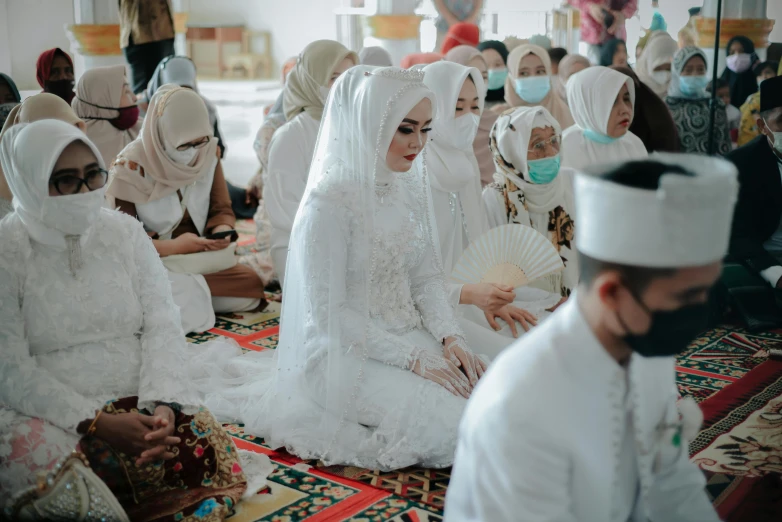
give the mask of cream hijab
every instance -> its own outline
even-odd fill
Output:
[[[591,66],[589,59],[579,54],[568,54],[560,61],[558,72],[558,80],[556,84],[557,95],[567,104],[567,92],[566,88],[568,80],[573,73],[573,67],[579,64],[587,68]]]
[[[602,143],[588,137],[590,135],[605,136],[612,109],[616,99],[623,85],[627,85],[632,104],[635,105],[635,86],[631,78],[615,70],[600,66],[594,66],[577,73],[569,79],[567,88],[569,105],[572,109],[576,124],[563,132],[562,157],[562,165],[577,170],[599,164],[647,158],[648,154],[642,141],[629,130],[620,138],[613,140],[609,138]]]
[[[12,126],[23,123],[30,123],[47,119],[59,120],[82,129],[84,128],[84,123],[64,100],[58,96],[48,93],[39,93],[28,98],[21,104],[15,106],[9,114],[0,133],[1,138]],[[4,176],[2,168],[0,168],[0,197],[9,201],[12,200],[12,193]]]
[[[427,65],[424,69],[424,83],[432,92],[436,93],[436,117],[432,125],[431,138],[427,146],[427,165],[429,177],[432,188],[447,193],[458,193],[464,215],[469,242],[473,241],[488,229],[488,225],[481,197],[480,171],[472,148],[462,149],[452,146],[451,132],[454,127],[455,113],[459,93],[469,75],[475,84],[478,92],[480,112],[483,112],[484,105],[485,87],[479,71],[452,62],[442,61]]]
[[[559,174],[552,182],[545,184],[535,184],[530,181],[528,173],[527,152],[530,147],[530,139],[533,129],[551,127],[560,135],[561,129],[558,123],[544,107],[520,107],[506,111],[500,116],[491,131],[490,142],[497,170],[495,178],[502,188],[505,204],[507,223],[529,226],[551,240],[565,263],[565,271],[548,278],[545,289],[568,296],[578,283],[577,257],[574,243],[575,231],[575,205],[573,189],[573,170],[561,168]]]
[[[360,63],[358,55],[336,41],[328,40],[319,40],[309,44],[299,56],[295,66],[288,76],[283,93],[283,103],[286,120],[290,120],[301,112],[306,112],[317,121],[321,119],[328,92],[328,84],[335,68],[346,58],[350,58],[355,66]]]
[[[142,204],[158,200],[170,195],[202,178],[215,164],[217,141],[214,137],[206,107],[199,94],[192,90],[168,84],[157,90],[150,103],[140,137],[131,143],[120,153],[111,169],[111,178],[107,193],[112,197],[138,204]],[[186,165],[173,161],[166,152],[166,147],[170,150],[204,136],[210,137],[208,145],[198,149],[193,165]],[[140,172],[139,167],[143,167],[144,173]]]
[[[547,52],[539,46],[528,44],[524,44],[515,48],[509,55],[507,61],[509,73],[505,83],[505,100],[511,107],[528,107],[533,105],[526,102],[519,97],[515,90],[515,82],[518,77],[521,59],[530,54],[534,54],[540,58],[550,79],[552,75],[552,70],[550,58]],[[566,103],[560,99],[552,82],[551,89],[546,97],[539,103],[534,106],[544,106],[548,111],[559,123],[563,129],[570,127],[574,122],[571,112]]]
[[[641,81],[653,90],[656,94],[662,98],[666,96],[670,82],[670,76],[668,81],[663,83],[658,82],[654,77],[654,69],[657,67],[666,63],[672,63],[674,55],[678,50],[678,44],[666,31],[656,31],[650,37],[642,52],[635,69],[638,76]]]
[[[125,66],[120,65],[99,67],[86,71],[79,80],[76,89],[76,96],[72,102],[72,106],[77,115],[86,121],[86,132],[88,136],[99,149],[105,163],[110,166],[116,157],[127,145],[138,137],[142,124],[141,119],[131,128],[123,131],[113,126],[108,120],[119,116],[119,111],[96,107],[120,107],[120,100],[122,96],[124,86],[127,82]]]

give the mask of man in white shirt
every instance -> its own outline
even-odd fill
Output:
[[[705,327],[708,316],[707,294],[721,272],[721,261],[727,251],[733,208],[738,190],[735,167],[723,160],[691,155],[662,155],[576,176],[575,191],[579,215],[575,243],[579,253],[581,278],[579,288],[549,320],[502,353],[475,389],[462,421],[456,460],[446,500],[445,521],[524,522],[715,522],[719,519],[706,494],[704,474],[688,459],[688,439],[695,435],[701,419],[682,418],[676,408],[675,358]]]

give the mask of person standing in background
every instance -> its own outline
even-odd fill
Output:
[[[588,56],[593,64],[600,64],[601,47],[607,41],[614,38],[626,41],[625,21],[636,14],[638,7],[638,0],[567,0],[568,5],[580,10],[581,16],[580,36],[581,40],[589,44]]]
[[[131,69],[132,79],[132,89],[135,94],[141,93],[147,86],[160,62],[168,56],[175,54],[174,43],[174,28],[172,12],[168,0],[118,0],[120,15],[120,46]]]
[[[479,25],[479,21],[483,5],[483,0],[433,0],[436,9],[439,15],[435,23],[437,31],[437,37],[435,49],[441,49],[444,40],[451,26],[460,22],[465,22]]]

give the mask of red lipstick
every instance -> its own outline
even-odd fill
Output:
[[[411,162],[414,161],[417,156],[417,154],[413,154],[405,156],[404,155],[405,159],[406,159]]]

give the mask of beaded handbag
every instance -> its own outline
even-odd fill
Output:
[[[67,522],[75,521],[84,522],[129,522],[129,518],[107,485],[90,469],[88,461],[82,453],[74,452],[62,460],[50,471],[40,477],[37,485],[21,493],[5,511],[10,520],[30,521],[51,520]]]

